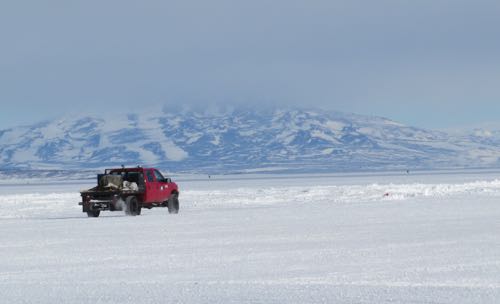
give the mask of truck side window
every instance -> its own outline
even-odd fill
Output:
[[[154,182],[154,178],[152,173],[149,169],[146,173],[148,182]]]
[[[163,181],[164,179],[163,175],[157,170],[154,170],[154,173],[157,181]]]

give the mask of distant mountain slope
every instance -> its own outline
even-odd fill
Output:
[[[230,110],[216,111],[198,110],[164,111],[118,115],[111,118],[93,117],[70,117],[0,131],[0,168],[86,169],[120,165],[151,165],[167,167],[170,171],[211,172],[231,172],[275,170],[294,171],[340,171],[447,168],[488,167],[500,167],[500,132],[478,131],[463,135],[455,135],[405,126],[384,118],[315,110],[291,109],[260,109],[239,108]]]

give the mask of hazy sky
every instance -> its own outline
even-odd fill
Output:
[[[409,124],[432,128],[442,128],[496,121],[500,116],[500,1],[496,0],[366,0],[326,1],[304,0],[237,1],[199,0],[166,1],[140,0],[31,1],[0,1],[0,128],[37,121],[71,112],[89,112],[110,111],[115,108],[134,110],[142,104],[201,102],[273,103],[322,107],[355,113],[381,115]]]

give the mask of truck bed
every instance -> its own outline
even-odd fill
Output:
[[[88,195],[92,197],[99,196],[108,196],[112,195],[133,194],[141,194],[145,192],[142,188],[136,191],[119,189],[102,189],[97,186],[96,187],[86,190],[80,192],[82,196],[84,195]]]

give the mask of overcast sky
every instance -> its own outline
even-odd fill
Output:
[[[409,0],[321,1],[311,0],[193,1],[141,0],[29,1],[0,1],[0,128],[33,122],[72,112],[94,113],[119,108],[132,111],[141,104],[210,102],[271,103],[321,107],[342,111],[383,116],[412,125],[431,128],[444,128],[498,121],[500,114],[500,0]]]

